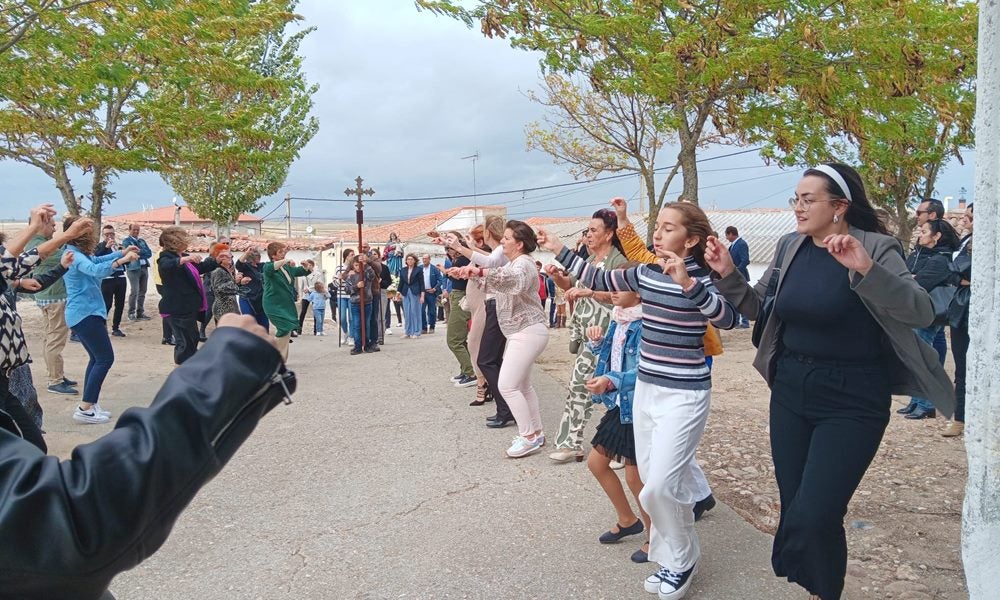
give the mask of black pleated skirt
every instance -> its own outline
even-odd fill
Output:
[[[636,465],[636,456],[634,434],[632,424],[622,424],[619,417],[620,409],[617,407],[607,411],[597,427],[596,433],[591,442],[593,449],[603,455],[619,462],[630,465]]]

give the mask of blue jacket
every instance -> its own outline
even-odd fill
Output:
[[[98,257],[89,256],[73,245],[67,243],[65,250],[74,252],[74,259],[64,278],[67,295],[65,310],[65,319],[68,326],[73,327],[89,316],[98,316],[106,320],[108,314],[101,288],[101,281],[116,271],[112,266],[112,262],[123,257],[122,252],[117,251]]]
[[[398,292],[403,296],[414,295],[418,297],[424,291],[423,274],[422,267],[418,266],[413,269],[412,276],[408,278],[408,267],[404,266],[400,272],[400,279],[397,288]]]
[[[442,275],[440,270],[432,264],[427,267],[420,267],[424,270],[430,269],[430,286],[433,290],[433,292],[426,292],[423,281],[423,271],[421,273],[421,279],[420,281],[421,291],[423,291],[428,295],[436,297],[440,294],[442,290],[441,283]]]
[[[147,243],[141,238],[129,236],[122,241],[122,246],[126,248],[133,245],[139,247],[139,260],[134,261],[126,265],[126,271],[137,271],[143,268],[149,268],[149,261],[153,254]]]
[[[737,238],[730,246],[729,251],[737,270],[749,281],[749,274],[748,269],[750,262],[749,248],[747,242],[741,238]]]
[[[609,409],[615,408],[617,399],[620,410],[619,418],[622,424],[632,424],[632,400],[634,392],[638,367],[642,320],[640,319],[629,323],[624,346],[622,371],[609,371],[613,338],[618,324],[612,320],[599,347],[590,342],[588,344],[598,360],[593,377],[607,376],[614,385],[614,389],[604,394],[594,394],[591,399],[595,403],[602,403]]]

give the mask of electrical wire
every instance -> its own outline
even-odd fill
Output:
[[[630,173],[600,177],[584,181],[579,181],[502,191],[476,193],[474,197],[484,197],[531,192],[572,186],[593,184],[597,182],[621,179],[635,176],[637,174]],[[459,195],[404,198],[374,199],[368,201],[375,203],[406,202],[415,202],[439,200],[453,200],[471,197],[468,193]],[[740,155],[761,150],[761,146],[736,152],[696,160],[696,164]],[[291,197],[295,200],[320,202],[355,203],[356,199],[297,197]],[[674,168],[674,164],[670,166],[653,169],[654,173]]]

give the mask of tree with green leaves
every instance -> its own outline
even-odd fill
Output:
[[[215,136],[189,140],[177,157],[161,171],[163,177],[198,216],[212,220],[223,228],[236,221],[240,213],[260,210],[260,199],[276,192],[285,182],[289,169],[299,152],[318,131],[318,120],[308,115],[313,105],[311,97],[319,87],[308,83],[302,70],[302,59],[298,52],[301,42],[313,29],[306,29],[286,38],[283,25],[252,38],[235,41],[225,51],[235,59],[245,63],[268,85],[252,90],[231,90],[212,85],[202,87],[203,100],[237,108],[246,126]],[[295,2],[288,2],[287,10],[293,10]],[[184,102],[180,97],[166,103]]]
[[[157,171],[183,153],[191,140],[223,135],[251,125],[236,107],[209,101],[186,91],[211,86],[234,91],[260,89],[263,77],[225,50],[230,43],[274,28],[295,18],[280,0],[111,0],[80,6],[72,11],[45,11],[44,26],[38,25],[0,56],[0,156],[37,167],[54,180],[71,215],[84,213],[82,197],[77,195],[69,174],[74,166],[92,175],[88,214],[99,222],[105,205],[113,197],[108,185],[118,173],[129,171]]]
[[[553,156],[557,163],[569,164],[573,176],[592,179],[605,172],[634,172],[641,178],[650,216],[657,214],[665,199],[667,190],[679,170],[679,164],[674,164],[658,188],[656,180],[656,156],[668,137],[656,127],[660,107],[649,97],[640,93],[626,93],[601,91],[552,72],[542,78],[541,93],[528,92],[529,98],[549,109],[544,122],[528,124],[526,130],[529,149],[539,149]],[[655,219],[647,221],[648,237],[652,235]]]
[[[855,0],[829,15],[828,26],[810,36],[812,52],[830,64],[824,71],[790,78],[771,95],[748,98],[748,113],[755,118],[744,122],[743,142],[765,144],[764,154],[787,164],[807,165],[832,159],[859,164],[870,200],[888,211],[899,239],[909,244],[912,230],[911,209],[916,200],[933,196],[939,170],[952,158],[961,160],[961,149],[972,146],[975,96],[977,5],[939,1],[894,2]],[[887,45],[887,38],[900,42]]]
[[[83,0],[67,2],[60,0],[9,0],[0,11],[0,54],[9,50],[16,44],[26,37],[32,29],[43,24],[48,13],[59,12],[70,12],[91,4],[104,4],[107,0]]]
[[[679,149],[676,161],[683,177],[683,198],[698,203],[697,151],[710,143],[735,141],[742,131],[750,96],[772,92],[794,73],[816,71],[811,54],[802,51],[803,23],[817,23],[827,4],[810,0],[797,3],[768,3],[673,0],[657,2],[637,2],[629,0],[483,0],[469,10],[450,0],[417,0],[418,7],[463,20],[470,25],[479,22],[485,36],[508,38],[514,47],[542,52],[542,69],[582,77],[602,93],[645,94],[657,107],[656,129],[675,138]]]

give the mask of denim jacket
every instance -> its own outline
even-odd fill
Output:
[[[609,409],[615,408],[617,398],[620,409],[619,417],[622,424],[632,424],[632,399],[636,383],[642,320],[640,319],[629,323],[624,345],[622,371],[610,371],[611,352],[615,331],[618,325],[615,321],[611,322],[599,346],[588,341],[591,351],[599,357],[593,377],[607,376],[616,388],[604,394],[592,394],[592,402],[602,403]]]

